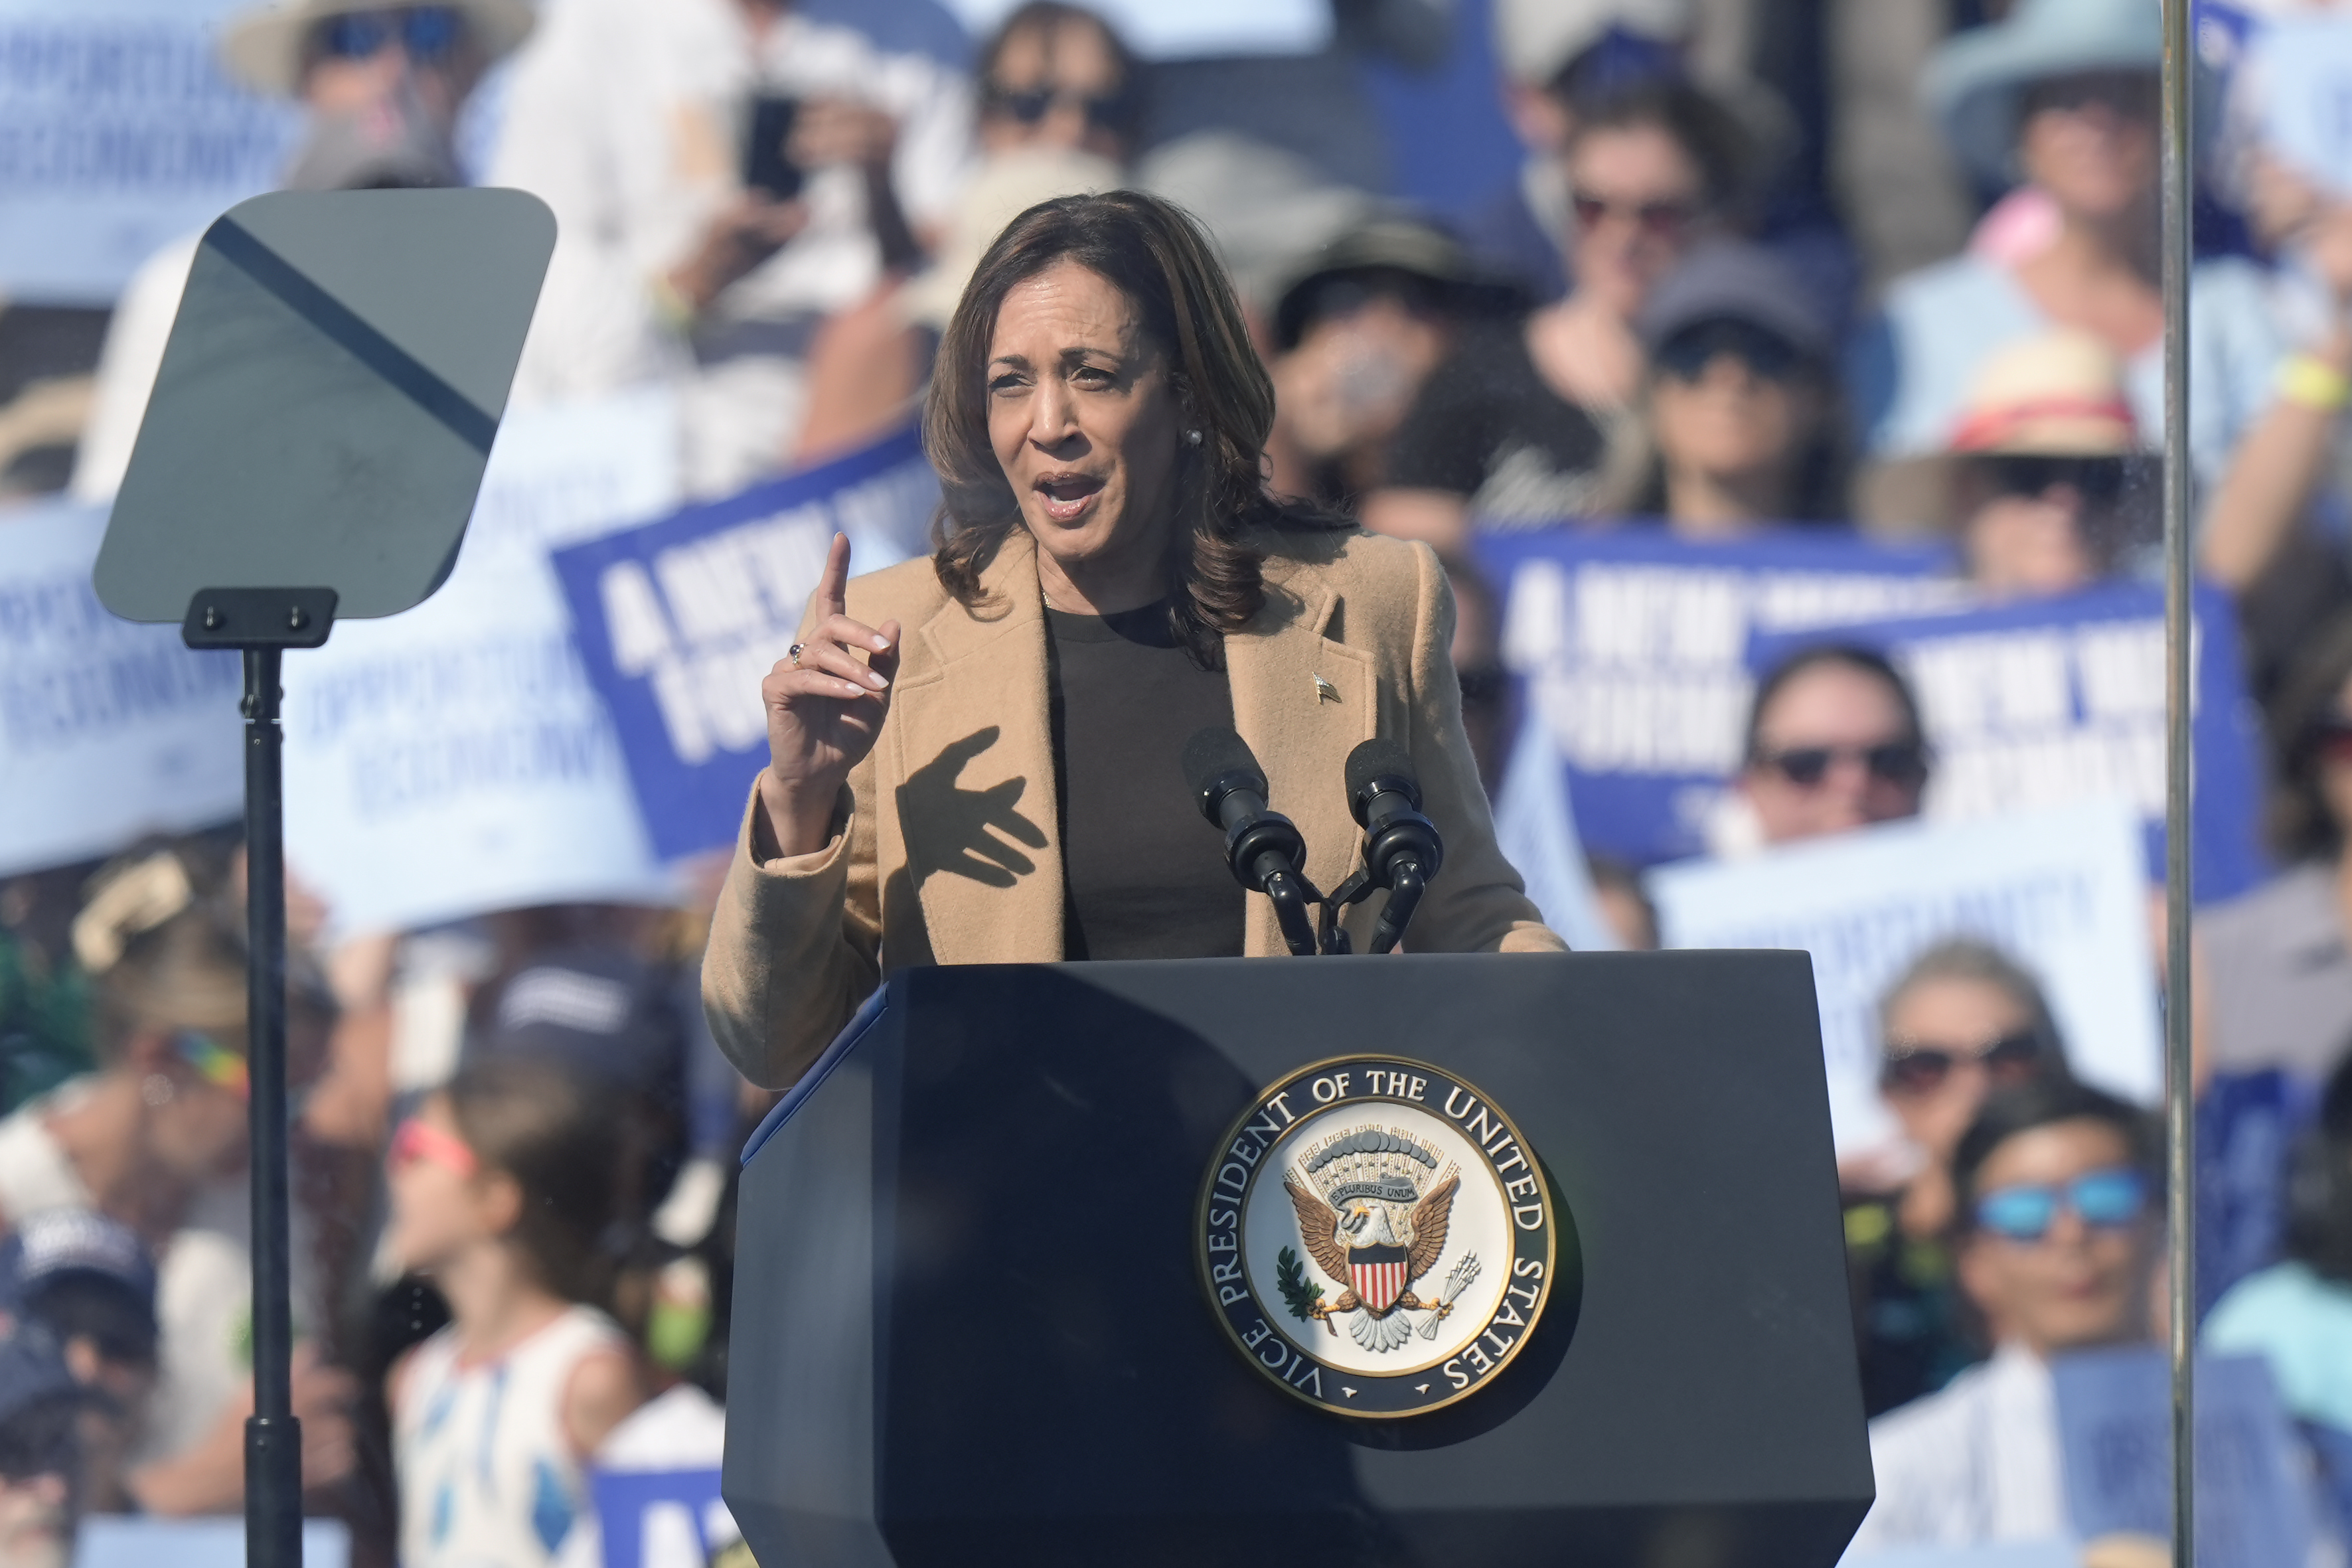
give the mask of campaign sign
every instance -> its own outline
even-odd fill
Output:
[[[1649,879],[1667,947],[1806,950],[1812,957],[1834,1137],[1841,1154],[1874,1148],[1895,1131],[1876,1090],[1881,1050],[1878,1008],[1886,989],[1924,950],[1947,938],[1971,937],[1994,944],[2035,974],[2053,1009],[2072,1066],[2083,1079],[2145,1105],[2158,1101],[2162,1087],[2158,1022],[2137,825],[2123,802],[2093,802],[1989,822],[1888,825],[1729,860],[1687,862],[1654,870]]]
[[[0,875],[106,856],[150,831],[176,832],[234,819],[241,810],[243,789],[239,658],[233,652],[195,652],[183,646],[178,626],[122,622],[101,606],[91,586],[91,572],[107,522],[104,510],[44,503],[0,515]]]
[[[591,1489],[602,1536],[604,1568],[705,1568],[719,1552],[741,1539],[741,1532],[721,1498],[721,1470],[715,1466],[706,1468],[648,1471],[597,1468],[591,1471]]]
[[[2127,582],[2068,595],[1837,627],[1835,631],[1756,637],[1748,653],[1750,667],[1759,677],[1807,643],[1832,640],[1878,648],[1906,674],[1916,695],[1936,760],[1922,811],[1934,820],[1978,820],[2087,798],[2118,796],[2134,802],[2145,826],[2148,875],[2160,882],[2164,866],[2166,706],[2163,590],[2152,584]],[[2245,696],[2232,606],[2221,590],[2200,584],[2193,600],[2194,891],[2200,902],[2226,900],[2259,885],[2269,868],[2260,841],[2259,715]]]
[[[2199,1355],[2195,1372],[2195,1561],[2204,1568],[2261,1568],[2307,1562],[2313,1528],[2293,1447],[2293,1431],[2265,1362],[2258,1356]],[[2086,1540],[2120,1532],[2169,1538],[2171,1521],[2171,1384],[2168,1360],[2156,1346],[2147,1345],[2074,1352],[2053,1360],[2052,1371],[2069,1516],[2078,1536]]]
[[[845,458],[555,553],[554,565],[568,598],[587,673],[611,710],[654,850],[667,859],[724,847],[733,839],[751,783],[766,757],[766,720],[761,683],[792,644],[836,531],[851,538],[853,572],[870,572],[918,553],[939,496],[937,478],[922,453],[919,433],[909,429]]]
[[[275,185],[291,153],[302,122],[296,106],[251,95],[226,78],[215,59],[220,26],[247,0],[0,0],[0,294],[38,303],[110,304],[142,261],[170,240],[194,233],[228,206]]]
[[[610,723],[579,662],[562,593],[548,563],[549,547],[658,513],[676,503],[675,423],[666,397],[644,395],[512,416],[502,425],[458,558],[446,583],[419,607],[388,618],[337,622],[327,646],[285,658],[286,833],[289,866],[328,901],[338,931],[398,929],[509,907],[575,900],[666,902],[671,888],[645,839]]]
[[[1751,635],[1884,617],[1956,601],[1963,592],[1948,576],[1953,559],[1946,548],[1885,546],[1843,530],[1787,531],[1736,542],[1691,542],[1651,525],[1597,531],[1569,528],[1482,539],[1479,557],[1504,597],[1504,660],[1525,681],[1529,710],[1542,715],[1559,750],[1584,846],[1640,866],[1701,853],[1728,778],[1738,770],[1752,680],[1747,656]]]

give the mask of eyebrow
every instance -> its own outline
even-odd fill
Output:
[[[1117,348],[1090,345],[1077,345],[1061,350],[1059,357],[1061,363],[1067,365],[1081,362],[1088,356],[1098,356],[1123,363],[1125,355]],[[1034,367],[1027,356],[1016,353],[992,356],[989,363],[992,368],[999,366],[1026,370]]]

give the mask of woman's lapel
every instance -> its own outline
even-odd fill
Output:
[[[1327,636],[1345,612],[1339,593],[1318,575],[1277,557],[1266,562],[1267,602],[1247,628],[1227,637],[1225,647],[1236,728],[1269,777],[1271,808],[1293,819],[1308,845],[1307,878],[1327,892],[1348,875],[1357,861],[1360,836],[1349,815],[1344,780],[1345,761],[1352,748],[1377,733],[1376,689],[1369,658]],[[1286,952],[1268,901],[1250,898],[1245,949],[1252,955]]]
[[[922,909],[935,961],[941,963],[1053,962],[1063,956],[1064,888],[1051,738],[1045,627],[1030,538],[1016,528],[982,576],[991,602],[978,616],[951,599],[917,631],[923,657],[908,660],[891,708],[899,783],[894,814],[904,839],[906,876]]]

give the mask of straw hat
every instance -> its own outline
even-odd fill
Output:
[[[2104,341],[2082,331],[2060,331],[2012,344],[1991,354],[1980,367],[1948,444],[1953,454],[2080,457],[2135,457],[2143,454],[2118,356]]]
[[[1952,150],[1978,178],[1997,185],[2014,182],[2011,156],[2025,89],[2034,82],[2086,71],[2118,69],[2159,70],[2162,47],[2160,0],[2022,0],[2002,23],[1965,32],[1941,47],[1930,60],[1920,81],[1923,102],[1940,125]]]
[[[289,98],[298,95],[307,38],[312,26],[334,17],[362,12],[444,6],[459,12],[487,60],[495,60],[517,47],[534,27],[535,11],[528,0],[269,0],[238,13],[228,21],[221,44],[221,59],[230,74],[246,86],[264,95]]]

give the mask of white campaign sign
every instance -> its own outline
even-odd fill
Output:
[[[1892,1135],[1892,1120],[1877,1096],[1878,1005],[1885,989],[1924,950],[1946,937],[1972,936],[1993,942],[2037,975],[2054,1012],[2074,1068],[2084,1080],[2144,1104],[2159,1100],[2162,1087],[2155,968],[2148,941],[2144,858],[2135,811],[2120,799],[1967,824],[1895,824],[1739,859],[1685,863],[1658,869],[1649,879],[1667,946],[1682,948],[1802,949],[1813,956],[1832,1121],[1841,1154],[1867,1148]]]
[[[195,232],[236,201],[273,186],[290,154],[301,121],[294,106],[247,94],[224,76],[214,55],[221,23],[246,0],[0,0],[0,293],[37,302],[103,304],[110,302],[140,263],[167,242]]]
[[[648,847],[608,719],[582,668],[548,550],[640,521],[676,504],[674,416],[666,398],[648,395],[515,416],[502,426],[459,558],[444,587],[416,609],[384,620],[338,622],[326,647],[285,658],[288,858],[293,872],[326,898],[341,933],[415,926],[507,907],[570,900],[667,901],[672,888]]]
[[[102,509],[46,504],[0,513],[0,875],[103,857],[150,831],[175,832],[234,819],[243,808],[238,657],[233,653],[194,653],[182,644],[178,626],[122,622],[100,605],[89,579],[107,519]]]

